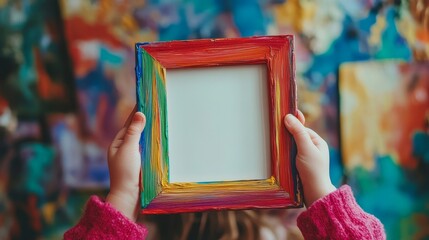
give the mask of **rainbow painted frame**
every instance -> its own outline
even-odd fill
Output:
[[[295,166],[296,148],[292,138],[283,125],[283,118],[288,113],[297,114],[297,105],[293,43],[293,35],[227,39],[210,39],[182,41],[144,43],[136,43],[136,50],[137,109],[146,115],[147,123],[140,142],[142,159],[142,189],[141,196],[142,212],[146,214],[174,213],[221,209],[274,208],[302,207],[302,193],[299,179]],[[200,183],[169,183],[169,166],[166,95],[166,69],[237,65],[251,65],[254,64],[267,64],[267,85],[269,100],[270,143],[271,159],[271,177],[267,179]]]

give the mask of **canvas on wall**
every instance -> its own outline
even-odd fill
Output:
[[[34,1],[0,1],[0,62],[1,66],[0,75],[0,98],[7,102],[17,115],[27,117],[36,117],[48,112],[62,112],[74,110],[74,102],[73,79],[70,62],[68,57],[57,2],[50,0],[38,0]]]
[[[58,3],[52,0],[41,0],[29,1],[0,1],[0,147],[0,209],[0,217],[5,221],[0,227],[0,239],[28,239],[41,237],[53,224],[54,214],[57,208],[52,208],[53,203],[57,203],[59,193],[61,186],[60,167],[57,162],[56,152],[50,141],[44,119],[47,114],[59,112],[69,112],[75,110],[75,101],[73,77],[65,43]]]
[[[426,205],[429,200],[429,194],[426,189],[429,182],[427,174],[429,167],[429,63],[406,63],[395,61],[375,61],[359,63],[349,63],[341,66],[340,75],[341,123],[341,132],[343,159],[348,177],[349,183],[353,188],[358,202],[365,210],[375,215],[383,222],[389,239],[426,239],[429,235],[429,212]]]

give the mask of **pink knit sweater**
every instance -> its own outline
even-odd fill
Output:
[[[298,218],[298,226],[305,238],[306,239],[383,239],[386,238],[383,226],[377,218],[365,212],[359,207],[354,198],[350,187],[345,185],[334,192],[315,202],[304,212]],[[108,203],[104,203],[100,198],[93,196],[88,201],[85,212],[78,224],[64,234],[64,240],[73,239],[144,239],[147,234],[147,230],[143,225],[139,225],[131,221],[116,210]]]

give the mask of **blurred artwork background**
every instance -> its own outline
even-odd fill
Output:
[[[427,239],[429,222],[429,194],[427,187],[429,180],[427,174],[429,170],[429,63],[402,63],[395,61],[381,61],[346,64],[341,66],[340,79],[342,143],[343,159],[349,181],[355,192],[357,200],[363,208],[379,217],[385,225],[387,232],[406,240],[410,235],[417,239]],[[379,201],[387,197],[391,200],[385,201]]]
[[[427,60],[429,53],[429,28],[425,26],[424,1],[410,0],[373,0],[369,1],[349,0],[258,0],[208,1],[186,0],[165,1],[63,0],[0,0],[0,167],[0,206],[2,217],[5,221],[0,233],[19,239],[41,238],[46,239],[61,239],[63,231],[76,223],[87,196],[94,193],[103,195],[108,185],[106,148],[135,103],[134,64],[134,43],[146,41],[284,34],[294,34],[300,109],[305,113],[308,125],[322,135],[329,143],[331,158],[331,176],[336,185],[346,182],[352,185],[363,208],[383,220],[390,239],[423,239],[429,237],[423,230],[429,228],[427,200],[421,187],[429,180],[425,174],[412,174],[419,169],[416,162],[426,162],[428,132],[417,117],[404,128],[408,132],[416,130],[413,141],[417,143],[415,153],[411,149],[409,138],[402,139],[403,133],[393,134],[385,130],[407,120],[389,108],[385,109],[396,116],[388,121],[377,111],[371,120],[358,118],[380,130],[379,141],[369,144],[369,149],[356,155],[345,149],[353,149],[354,134],[340,138],[340,125],[345,128],[359,119],[350,119],[350,115],[340,118],[338,81],[340,65],[347,62],[363,62],[363,67],[345,65],[341,72],[341,84],[353,81],[357,84],[348,87],[345,95],[341,86],[342,98],[361,89],[370,89],[377,95],[351,101],[370,101],[371,97],[381,97],[381,91],[388,86],[383,93],[392,105],[407,111],[413,108],[413,101],[394,102],[393,94],[407,94],[400,91],[423,91],[429,80],[422,64],[403,64],[399,62]],[[380,146],[382,141],[387,145],[404,143],[404,153],[399,157]],[[392,199],[391,204],[377,211],[381,189],[386,189],[382,199]],[[357,109],[355,114],[365,113],[369,109]],[[426,113],[429,108],[427,104],[421,106]],[[371,78],[374,85],[364,85]],[[415,75],[419,80],[408,80]]]
[[[42,113],[56,111],[66,111],[72,109],[74,100],[73,85],[73,79],[65,45],[60,15],[53,1],[8,1],[11,3],[3,3],[0,12],[0,41],[1,51],[0,58],[1,64],[0,77],[0,93],[17,115],[25,117],[37,117]]]

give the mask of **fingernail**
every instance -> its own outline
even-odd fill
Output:
[[[143,124],[145,119],[144,118],[143,114],[142,113],[138,113],[138,112],[134,114],[133,118],[132,122],[133,120],[133,123],[139,124]]]
[[[296,118],[291,114],[287,114],[285,118],[285,124],[289,126],[292,125]]]

